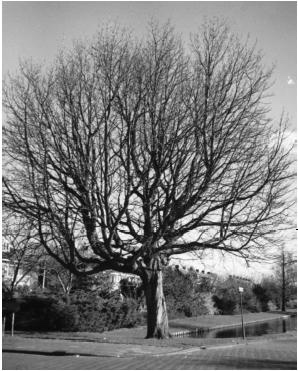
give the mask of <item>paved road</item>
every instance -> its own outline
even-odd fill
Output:
[[[231,346],[219,346],[209,347],[205,349],[191,348],[184,350],[175,350],[167,348],[169,352],[165,353],[152,352],[148,355],[149,350],[144,348],[145,353],[138,355],[131,353],[133,348],[127,348],[127,356],[124,347],[118,344],[108,344],[105,350],[99,353],[99,357],[93,354],[87,355],[86,351],[79,356],[72,353],[58,355],[52,352],[47,353],[38,349],[21,349],[17,347],[5,350],[5,343],[2,361],[4,370],[20,369],[24,370],[29,369],[31,370],[36,369],[43,370],[50,369],[54,370],[69,369],[75,370],[84,369],[157,369],[266,369],[297,369],[296,348],[297,350],[296,338],[293,336],[285,336],[271,340],[263,339],[250,342],[246,344],[238,344]],[[77,342],[76,348],[80,346]],[[109,346],[112,348],[107,352]],[[96,345],[102,347],[103,344]],[[143,346],[139,349],[140,353]],[[74,346],[72,342],[70,345]]]

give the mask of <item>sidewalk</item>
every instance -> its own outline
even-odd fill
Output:
[[[145,345],[110,343],[101,343],[80,341],[51,339],[25,338],[18,336],[10,337],[6,336],[2,341],[3,352],[12,353],[22,353],[46,355],[60,355],[83,356],[128,357],[140,355],[151,355],[171,353],[184,349],[184,347],[168,346],[158,347],[160,346]]]
[[[101,333],[18,333],[13,337],[8,335],[3,338],[3,369],[7,370],[28,369],[51,370],[70,369],[200,369],[296,369],[297,355],[297,335],[295,331],[277,334],[271,334],[255,337],[249,337],[245,341],[240,338],[218,338],[174,337],[162,340],[154,339],[145,339],[146,326],[136,328],[122,329]],[[238,321],[236,316],[221,318],[215,316],[207,319],[210,327],[222,327]],[[175,320],[177,325],[185,329],[190,325],[190,319]],[[192,318],[192,324],[195,326],[207,323],[206,319],[201,318]],[[263,317],[258,318],[254,315],[245,317],[247,321],[263,320]],[[280,317],[280,314],[274,314],[272,318]]]
[[[26,338],[19,336],[7,336],[2,339],[2,346],[3,352],[14,353],[22,353],[46,355],[68,355],[118,357],[129,357],[141,355],[147,355],[182,354],[185,352],[191,352],[200,349],[211,349],[261,343],[278,340],[279,341],[296,340],[297,336],[295,331],[279,334],[270,334],[246,339],[236,338],[173,338],[168,340],[166,345],[163,340],[153,339],[149,339],[145,341],[156,341],[156,345],[148,344],[131,344],[92,342],[75,340],[55,339]]]
[[[33,339],[18,337],[7,337],[3,339],[3,369],[23,369],[50,369],[54,370],[67,369],[191,369],[296,369],[296,346],[296,331],[283,334],[255,338],[244,342],[240,341],[227,343],[227,341],[209,343],[204,346],[195,345],[188,346],[181,340],[180,345],[162,346],[104,343],[46,339]]]

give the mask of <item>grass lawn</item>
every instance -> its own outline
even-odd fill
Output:
[[[36,333],[15,332],[16,334],[25,337],[33,337],[42,338],[61,339],[83,341],[92,341],[102,343],[137,344],[160,346],[178,346],[182,347],[197,346],[212,344],[224,343],[224,344],[237,342],[242,340],[228,339],[212,339],[202,338],[180,337],[175,337],[168,339],[161,340],[155,339],[144,339],[146,335],[146,326],[134,328],[129,329],[125,328],[100,333],[86,332],[64,332]],[[215,316],[209,315],[203,316],[170,320],[170,328],[171,332],[191,330],[200,327],[209,328],[238,325],[241,323],[240,315],[219,315]],[[245,322],[264,321],[281,317],[282,313],[245,313],[244,318]]]

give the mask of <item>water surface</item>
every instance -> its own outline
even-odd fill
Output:
[[[290,330],[297,330],[297,316],[288,316],[290,317],[276,319],[265,322],[260,323],[256,323],[245,325],[245,334],[247,337],[254,336],[260,336],[265,334],[282,333],[286,332]],[[227,338],[242,337],[242,329],[241,325],[236,327],[224,329],[218,329],[190,335],[191,337],[210,338]],[[245,315],[244,318],[245,321]]]

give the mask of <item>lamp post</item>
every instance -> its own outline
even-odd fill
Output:
[[[242,295],[244,291],[243,287],[239,287],[239,290],[238,288],[240,295],[240,304],[241,314],[242,330],[242,336],[244,340],[245,338],[245,329],[243,320],[243,316],[242,301]]]

